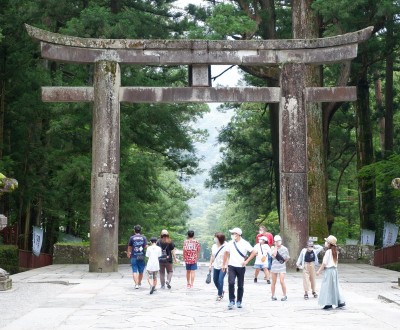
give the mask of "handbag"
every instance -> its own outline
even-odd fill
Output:
[[[262,253],[263,256],[261,257],[261,261],[264,263],[266,259],[266,257],[267,256],[263,255],[263,251],[261,243],[260,244],[260,249]]]
[[[209,284],[211,283],[211,271],[209,271],[209,273],[207,275],[206,279],[206,283]]]
[[[282,264],[286,261],[285,260],[279,253],[280,252],[277,252],[275,257],[278,262]]]

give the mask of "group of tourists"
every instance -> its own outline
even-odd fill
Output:
[[[135,289],[140,289],[142,282],[145,267],[148,277],[148,282],[150,286],[150,295],[156,291],[158,271],[160,273],[161,289],[171,289],[171,282],[173,274],[173,262],[177,263],[176,251],[176,247],[174,243],[170,238],[168,230],[164,229],[160,232],[160,238],[154,237],[149,238],[152,245],[148,246],[147,238],[141,233],[141,226],[137,224],[134,228],[134,235],[131,236],[128,243],[127,254],[128,258],[130,258],[133,275],[133,280],[135,284]],[[186,266],[187,288],[192,288],[195,277],[195,271],[197,268],[197,263],[200,253],[200,245],[198,241],[194,239],[194,231],[189,230],[187,234],[187,238],[184,242],[183,247],[183,256]],[[148,258],[146,266],[145,257]]]
[[[287,262],[290,258],[288,249],[283,245],[281,236],[269,234],[264,226],[260,226],[256,239],[256,244],[253,246],[242,237],[242,231],[239,227],[229,230],[231,240],[227,241],[224,233],[220,232],[215,233],[209,265],[209,272],[213,271],[213,282],[217,290],[217,301],[221,301],[224,296],[224,279],[228,273],[228,286],[229,300],[228,309],[242,308],[244,289],[244,279],[247,265],[254,257],[254,283],[257,283],[260,271],[263,271],[266,282],[271,285],[271,300],[276,302],[276,284],[279,278],[282,294],[281,301],[288,300],[285,279]],[[338,261],[337,238],[331,235],[325,239],[325,254],[317,272],[315,268],[319,265],[318,255],[324,248],[310,240],[299,254],[296,264],[298,270],[303,269],[303,277],[304,299],[309,299],[309,291],[324,309],[339,308],[346,306],[340,289],[337,270]],[[177,262],[175,245],[170,238],[167,229],[162,230],[159,238],[151,237],[149,247],[146,237],[141,234],[141,228],[138,224],[134,228],[135,234],[129,238],[127,255],[131,260],[135,289],[140,289],[145,267],[147,271],[151,295],[156,291],[158,271],[160,274],[161,289],[171,289],[171,283],[173,271],[173,262]],[[194,237],[194,231],[189,230],[183,245],[183,259],[186,269],[187,288],[190,289],[194,287],[195,274],[200,253],[200,244]],[[319,296],[316,290],[316,278],[324,269],[324,275]],[[148,259],[147,268],[145,264],[145,255]],[[235,293],[235,283],[238,287]]]

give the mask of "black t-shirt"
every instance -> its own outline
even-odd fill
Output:
[[[158,240],[156,244],[157,245],[161,247],[162,251],[165,250],[167,254],[167,262],[171,263],[173,262],[172,258],[172,254],[171,251],[175,249],[175,246],[173,242],[172,241],[169,243],[164,243],[160,241],[162,240]]]
[[[314,251],[306,251],[304,261],[307,262],[315,262],[315,255]]]

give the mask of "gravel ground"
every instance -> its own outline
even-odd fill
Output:
[[[26,314],[32,310],[39,307],[50,299],[56,296],[68,288],[65,284],[55,283],[21,283],[23,282],[16,283],[12,282],[12,289],[7,291],[0,291],[0,304],[2,311],[0,314],[0,329],[4,327],[21,316]]]

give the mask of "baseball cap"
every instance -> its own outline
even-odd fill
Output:
[[[275,235],[274,238],[275,243],[277,241],[282,241],[282,239],[280,235]]]
[[[231,233],[235,233],[239,235],[242,235],[242,230],[239,228],[236,227],[228,231]]]

